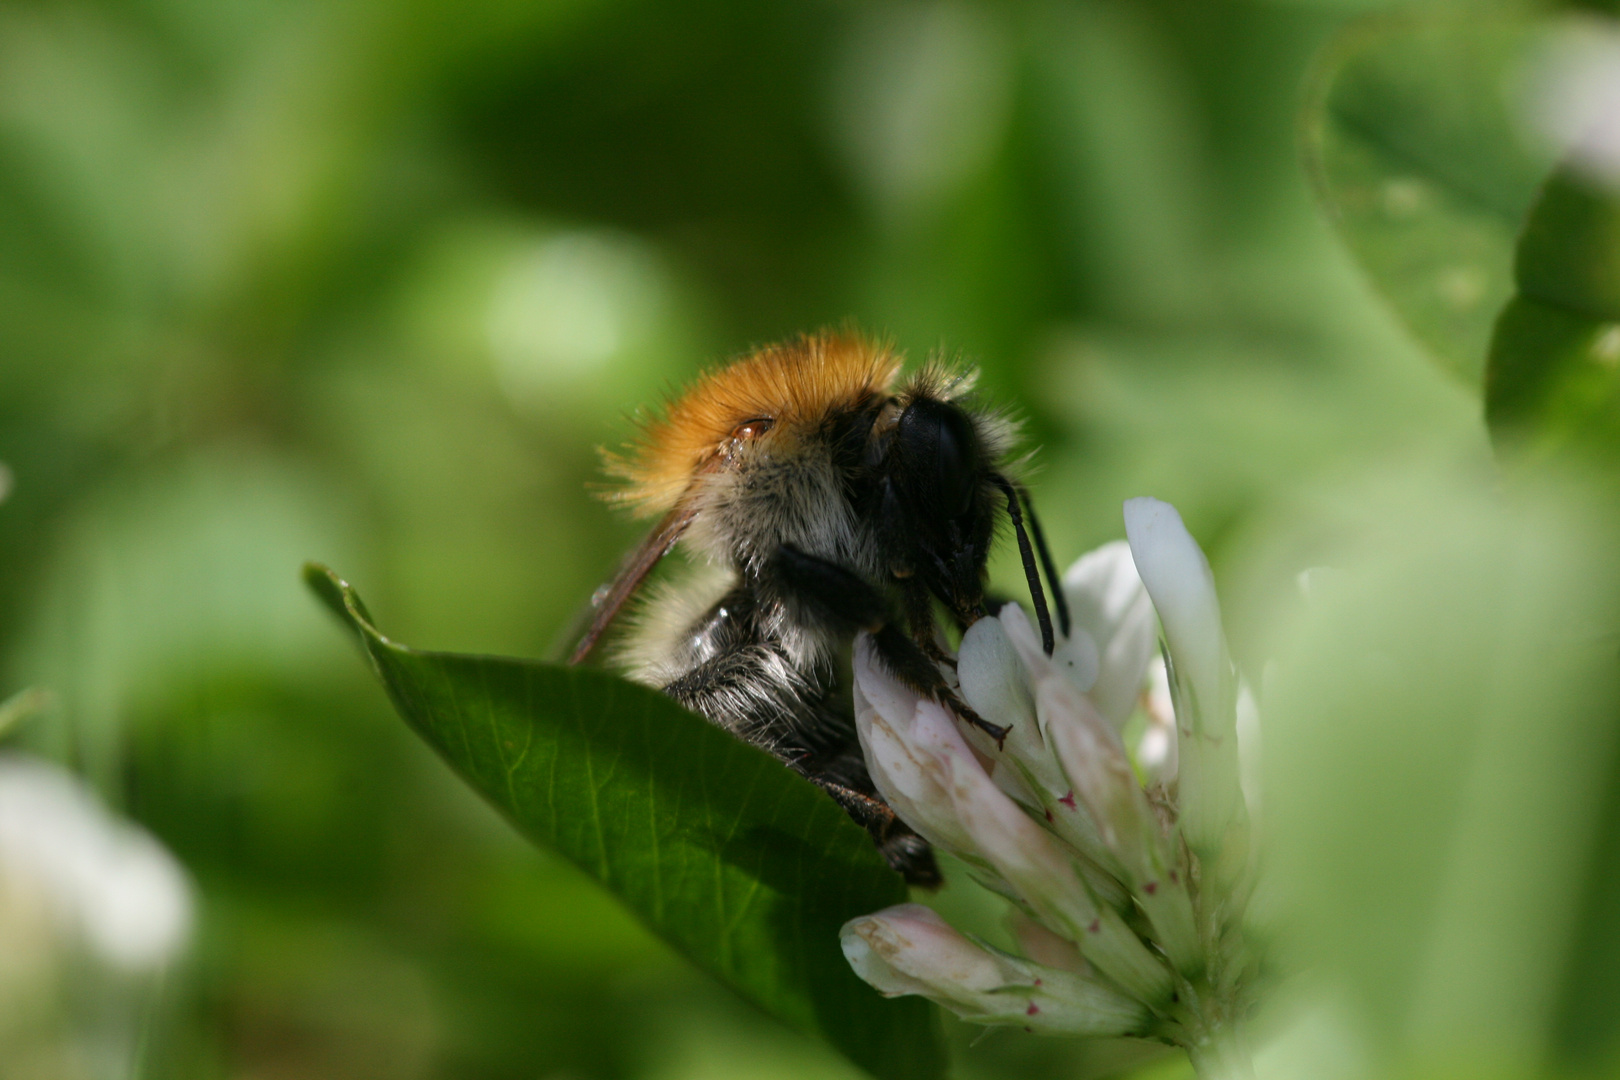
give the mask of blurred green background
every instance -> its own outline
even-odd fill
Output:
[[[0,454],[14,486],[0,513],[0,691],[48,686],[57,705],[19,730],[17,745],[68,763],[177,853],[199,886],[201,923],[190,960],[170,978],[146,1053],[149,1075],[248,1078],[677,1078],[853,1075],[849,1066],[744,1007],[653,940],[584,876],[522,843],[407,732],[344,635],[299,585],[299,562],[319,558],[361,587],[385,631],[423,648],[544,655],[638,531],[591,497],[596,446],[624,439],[634,407],[748,346],[851,319],[920,358],[939,348],[981,364],[986,394],[1022,414],[1036,458],[1033,487],[1061,562],[1121,533],[1120,501],[1146,493],[1175,502],[1226,580],[1233,537],[1349,474],[1416,459],[1481,467],[1489,459],[1476,391],[1431,364],[1373,295],[1312,199],[1299,160],[1297,118],[1310,59],[1342,22],[1378,4],[1297,0],[1076,0],[1069,2],[506,0],[11,0],[0,7]],[[950,1025],[961,1076],[1084,1075],[1126,1063],[1119,1049],[1034,1041]]]

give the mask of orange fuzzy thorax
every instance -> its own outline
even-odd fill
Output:
[[[658,415],[644,422],[641,437],[626,456],[606,454],[608,472],[628,482],[608,497],[635,507],[638,516],[648,516],[672,509],[697,473],[720,455],[739,425],[758,418],[771,418],[777,426],[792,429],[815,424],[834,411],[862,403],[872,395],[890,393],[902,360],[891,349],[852,335],[822,333],[761,349],[729,365],[707,371]]]

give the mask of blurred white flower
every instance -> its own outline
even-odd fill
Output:
[[[165,974],[186,944],[192,921],[191,889],[178,863],[147,832],[110,814],[75,776],[53,765],[18,755],[0,755],[0,1075],[48,1076],[62,1080],[123,1080],[140,1074],[143,1050]]]
[[[121,972],[134,973],[159,969],[176,956],[189,934],[192,918],[191,890],[177,861],[141,828],[112,817],[72,775],[52,765],[15,756],[0,757],[0,893],[11,910],[44,910],[63,944],[83,946],[92,956]]]
[[[1569,161],[1584,174],[1611,187],[1620,187],[1620,27],[1611,20],[1584,18],[1569,22],[1547,38],[1530,64],[1521,108],[1532,139]]]
[[[961,695],[985,719],[1011,728],[1002,746],[900,683],[879,663],[868,639],[857,641],[855,668],[857,726],[877,790],[919,834],[967,864],[980,883],[1011,900],[1023,912],[1014,929],[1026,957],[1011,956],[960,935],[927,909],[907,904],[852,921],[843,928],[844,948],[858,974],[885,994],[923,994],[975,1023],[1022,1025],[1039,1033],[1136,1035],[1184,1046],[1203,1075],[1217,1075],[1230,1059],[1259,962],[1241,930],[1254,870],[1237,756],[1237,681],[1227,652],[1209,565],[1172,506],[1137,498],[1124,507],[1128,543],[1113,543],[1082,557],[1063,578],[1073,624],[1048,657],[1023,610],[1012,604],[966,630],[957,663]],[[1119,733],[1139,702],[1146,704],[1151,762],[1131,761]],[[1168,660],[1150,686],[1156,615]],[[1034,1009],[1021,1019],[1010,1001]]]

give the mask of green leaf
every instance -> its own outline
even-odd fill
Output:
[[[1532,32],[1527,21],[1475,11],[1464,14],[1371,17],[1349,25],[1326,50],[1315,74],[1304,117],[1305,157],[1318,194],[1354,257],[1420,343],[1446,368],[1472,383],[1480,377],[1495,317],[1511,295],[1513,242],[1538,186],[1551,164],[1525,148],[1514,129],[1504,85],[1521,63]]]
[[[802,1031],[822,1037],[876,1077],[898,1080],[940,1077],[945,1063],[934,1014],[921,998],[884,999],[854,976],[841,952],[837,930],[851,917],[906,900],[906,887],[876,852],[868,836],[819,790],[764,753],[740,742],[658,693],[599,671],[508,659],[417,651],[392,642],[377,631],[354,590],[322,566],[306,565],[305,582],[355,631],[400,714],[460,775],[533,841],[565,856],[606,886],[679,951],[762,1008]]]
[[[1612,192],[1604,191],[1567,171],[1561,171],[1548,180],[1534,207],[1518,248],[1515,277],[1521,293],[1596,320],[1611,321],[1620,318],[1620,203]]]
[[[1532,212],[1519,245],[1515,269],[1518,291],[1497,324],[1490,355],[1486,387],[1486,416],[1494,441],[1513,463],[1523,466],[1566,456],[1612,468],[1620,464],[1620,198],[1562,170],[1548,181]]]

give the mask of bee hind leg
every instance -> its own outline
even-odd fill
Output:
[[[948,652],[938,628],[932,595],[917,579],[912,578],[902,584],[902,601],[912,638],[927,657],[936,664],[942,664],[954,670],[958,667],[956,658]]]
[[[828,793],[859,824],[867,830],[878,850],[892,868],[901,874],[909,885],[931,889],[941,887],[943,878],[929,844],[901,820],[888,805],[876,797],[829,778],[809,775],[810,779]]]

